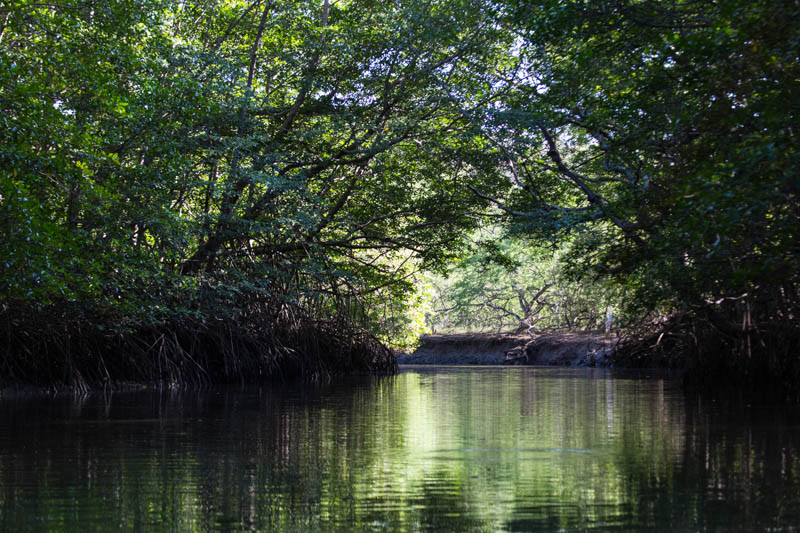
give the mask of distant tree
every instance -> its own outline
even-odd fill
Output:
[[[442,276],[434,278],[433,325],[441,330],[492,330],[534,334],[549,330],[587,330],[604,328],[607,313],[617,305],[618,291],[604,285],[572,280],[566,276],[561,260],[568,247],[566,243],[557,249],[528,245],[521,238],[499,237],[500,227],[493,232],[481,232],[476,250],[459,261]]]

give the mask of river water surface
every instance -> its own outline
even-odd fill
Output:
[[[6,394],[0,401],[0,531],[554,531],[565,530],[796,531],[800,526],[800,413],[797,408],[735,404],[686,396],[673,379],[598,369],[516,368],[407,368],[395,377],[355,380],[311,391],[298,388],[99,394],[42,398]]]

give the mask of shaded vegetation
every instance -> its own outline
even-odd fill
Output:
[[[670,349],[704,386],[721,381],[756,387],[768,384],[794,391],[800,375],[799,330],[796,324],[800,310],[799,247],[797,105],[800,88],[797,49],[800,9],[795,2],[620,2],[553,4],[550,9],[520,3],[514,13],[526,28],[523,33],[537,77],[519,96],[536,120],[512,122],[518,142],[512,145],[521,185],[506,207],[520,212],[518,231],[546,236],[556,232],[579,232],[569,260],[569,269],[585,278],[613,279],[625,289],[627,314],[655,320],[652,349]],[[569,183],[568,195],[547,182]]]
[[[269,374],[327,375],[334,368],[392,368],[392,363],[377,362],[373,337],[395,347],[411,345],[424,326],[421,304],[432,297],[419,272],[443,273],[457,259],[464,277],[442,284],[441,309],[461,305],[464,317],[512,327],[606,328],[610,312],[629,334],[628,360],[659,351],[673,364],[691,369],[695,379],[797,390],[800,374],[800,288],[797,115],[800,98],[800,7],[792,0],[542,2],[317,0],[142,0],[104,3],[76,0],[47,4],[21,0],[0,6],[0,278],[3,332],[1,380],[86,386],[127,378],[194,382],[239,380]],[[468,235],[499,225],[505,238],[469,260]],[[499,289],[478,283],[486,268],[507,278]],[[492,267],[507,261],[511,275]]]
[[[278,314],[270,312],[279,306],[243,313],[239,321],[221,319],[208,322],[197,320],[167,321],[121,332],[91,316],[69,316],[69,310],[52,306],[48,311],[50,315],[29,313],[26,308],[7,308],[0,316],[0,334],[7,344],[5,349],[16,357],[4,357],[2,364],[3,385],[19,383],[49,387],[65,386],[79,390],[120,385],[147,384],[170,387],[178,385],[199,387],[222,383],[257,383],[300,378],[314,382],[349,373],[393,373],[396,369],[395,358],[391,351],[362,327],[343,318],[318,319],[284,306]]]
[[[0,128],[0,282],[5,336],[2,351],[4,379],[93,385],[110,378],[204,381],[255,379],[257,375],[312,370],[312,375],[358,368],[391,369],[394,363],[373,361],[379,351],[370,335],[402,344],[414,271],[439,264],[458,251],[462,231],[478,223],[473,215],[482,202],[464,185],[476,175],[461,169],[481,166],[471,128],[449,87],[480,94],[484,67],[499,54],[504,42],[481,9],[445,3],[432,10],[425,1],[393,6],[378,2],[181,2],[162,0],[102,4],[77,0],[53,4],[16,2],[1,9]],[[94,370],[72,363],[96,361]]]

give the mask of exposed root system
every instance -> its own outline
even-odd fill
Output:
[[[343,319],[317,319],[299,314],[277,316],[249,316],[239,320],[190,320],[138,328],[124,332],[113,332],[97,324],[102,322],[73,319],[66,313],[54,311],[33,313],[30,309],[11,308],[7,304],[0,316],[0,386],[26,385],[46,388],[84,390],[133,384],[172,387],[198,387],[227,383],[251,383],[292,380],[325,381],[343,373],[392,373],[396,371],[396,360],[391,351],[363,329]]]
[[[684,369],[685,382],[690,389],[724,388],[747,394],[767,394],[800,401],[800,330],[790,321],[770,319],[757,320],[750,308],[743,312],[738,307],[731,306],[727,308],[707,308],[671,317],[667,320],[629,335],[620,345],[614,355],[615,365],[631,367],[656,365]]]

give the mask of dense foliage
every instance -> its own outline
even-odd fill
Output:
[[[563,285],[600,282],[625,296],[626,317],[664,317],[651,345],[680,351],[697,370],[791,383],[799,378],[797,315],[800,310],[797,120],[800,8],[792,1],[611,0],[600,2],[297,0],[130,0],[102,3],[72,0],[52,4],[15,0],[0,7],[0,295],[6,344],[4,377],[21,376],[20,368],[52,367],[48,375],[74,376],[70,338],[86,353],[131,349],[130,338],[142,346],[139,361],[174,355],[171,365],[182,366],[199,339],[211,336],[220,347],[235,335],[255,354],[272,351],[298,361],[298,340],[317,327],[326,350],[365,330],[401,345],[421,321],[406,312],[415,303],[414,272],[441,268],[464,251],[465,237],[492,218],[517,238],[566,250],[558,274]],[[225,347],[222,367],[239,350]],[[172,331],[171,349],[164,348],[164,331]],[[522,281],[534,274],[523,269],[514,274]],[[323,374],[343,365],[325,364]]]
[[[646,347],[665,346],[684,355],[688,364],[713,379],[727,377],[765,380],[792,388],[800,377],[798,315],[800,310],[798,177],[797,104],[800,99],[798,44],[800,9],[795,2],[681,1],[671,3],[643,1],[517,3],[510,6],[510,22],[518,29],[528,78],[518,85],[517,98],[495,118],[511,140],[502,146],[517,187],[503,207],[513,214],[521,232],[546,237],[577,231],[577,246],[572,248],[572,272],[618,280],[632,297],[626,302],[641,315],[655,311],[671,315]]]
[[[174,325],[205,328],[207,323],[232,322],[259,335],[266,324],[336,319],[360,328],[378,324],[377,301],[390,299],[402,303],[412,287],[406,279],[415,269],[439,263],[458,249],[461,231],[476,224],[470,214],[481,202],[465,185],[478,174],[462,169],[480,164],[469,122],[454,101],[454,85],[476,98],[485,90],[483,67],[502,58],[503,38],[469,2],[407,2],[396,6],[380,2],[178,1],[161,0],[102,3],[74,0],[51,5],[22,1],[2,9],[2,93],[0,247],[5,327],[10,331],[56,325],[69,337],[79,324],[115,334],[138,335],[141,329]]]

